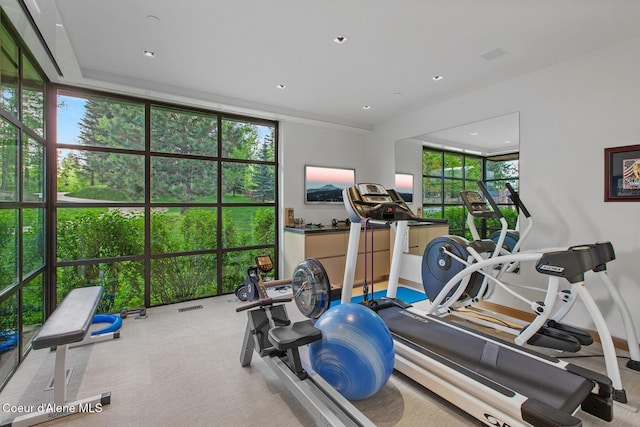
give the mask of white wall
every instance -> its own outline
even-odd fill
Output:
[[[369,138],[372,145],[382,147],[412,136],[516,111],[520,112],[521,167],[520,178],[521,196],[536,219],[536,227],[526,247],[535,248],[609,240],[613,243],[618,258],[609,264],[609,273],[633,311],[636,329],[640,329],[640,312],[634,308],[640,304],[640,202],[610,203],[603,202],[604,147],[640,144],[640,38],[622,44],[427,108],[422,109],[380,125]],[[596,280],[589,287],[615,336],[624,337],[622,324],[607,295]],[[416,168],[420,158],[405,154],[411,150],[387,148],[387,155],[398,155],[394,167]],[[567,319],[570,324],[594,328],[583,306],[579,304]],[[519,276],[519,280],[544,284],[544,277],[531,272],[531,268]],[[496,302],[523,308],[510,298],[499,293]]]
[[[413,202],[407,204],[415,213],[417,209],[422,207],[422,145],[421,141],[415,140],[395,144],[395,172],[400,173],[407,173],[413,175]]]
[[[331,224],[332,219],[344,220],[347,216],[345,207],[341,204],[304,204],[304,165],[351,168],[355,169],[357,183],[369,179],[371,171],[366,155],[366,135],[361,131],[336,128],[326,126],[287,121],[281,121],[279,131],[280,169],[281,189],[280,202],[282,208],[289,207],[294,208],[295,217],[304,219],[306,223],[314,223]]]

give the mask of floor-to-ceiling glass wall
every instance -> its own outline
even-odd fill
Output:
[[[276,259],[277,122],[254,118],[233,116],[211,111],[192,109],[59,86],[57,93],[57,127],[56,270],[55,279],[58,301],[74,288],[96,284],[106,287],[101,311],[117,312],[122,309],[163,304],[232,292],[242,282],[247,266],[254,262],[255,256],[266,253]]]
[[[2,11],[0,27],[0,388],[4,385],[28,351],[30,339],[43,321],[46,277],[45,236],[46,212],[45,189],[45,80],[44,75],[23,45]]]
[[[276,121],[166,104],[50,84],[2,11],[0,34],[0,390],[28,352],[31,337],[42,324],[46,313],[73,288],[98,284],[106,288],[98,311],[111,312],[230,293],[243,282],[247,266],[254,263],[257,255],[270,254],[277,264],[277,137]]]

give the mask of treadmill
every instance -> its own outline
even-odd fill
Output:
[[[410,306],[394,298],[399,272],[403,241],[408,221],[441,223],[447,220],[421,218],[414,214],[395,190],[376,184],[359,184],[343,190],[344,201],[351,224],[349,243],[341,301],[348,304],[351,300],[356,260],[362,223],[396,223],[396,237],[389,280],[390,286],[385,299],[367,301],[367,305],[376,311],[388,326],[393,336],[396,356],[395,369],[442,397],[485,424],[499,426],[579,426],[583,423],[573,415],[579,409],[610,422],[613,418],[613,386],[608,377],[593,371],[537,353],[433,315],[412,312]],[[541,274],[579,276],[592,268],[592,255],[587,248],[541,254],[536,268]]]

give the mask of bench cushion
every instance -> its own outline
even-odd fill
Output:
[[[103,291],[101,286],[74,289],[67,295],[36,334],[32,341],[32,348],[35,349],[47,348],[82,341],[86,335],[92,323],[93,317]]]

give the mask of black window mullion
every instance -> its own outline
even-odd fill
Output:
[[[217,136],[217,156],[218,160],[217,175],[217,195],[216,199],[217,213],[217,220],[216,224],[217,230],[217,240],[216,257],[217,269],[216,282],[217,286],[216,295],[221,295],[223,286],[223,247],[222,240],[223,232],[222,228],[223,222],[223,197],[224,195],[222,189],[222,160],[223,146],[222,117],[219,113],[217,117],[217,125],[218,129]]]
[[[144,285],[144,297],[145,307],[151,306],[151,215],[151,154],[151,105],[148,101],[145,105],[145,169],[144,216],[144,261],[143,265]]]

